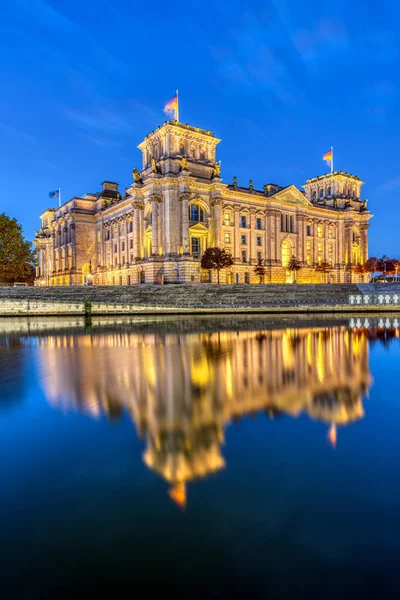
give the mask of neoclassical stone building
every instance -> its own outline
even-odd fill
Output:
[[[41,215],[42,225],[34,240],[38,252],[37,285],[81,285],[89,281],[99,285],[126,285],[142,283],[184,283],[210,281],[210,273],[202,271],[200,265],[201,256],[207,247],[218,246],[230,251],[235,264],[220,275],[223,283],[255,283],[260,280],[254,273],[254,267],[261,262],[266,268],[264,282],[293,282],[293,274],[286,268],[292,255],[303,265],[297,276],[297,282],[321,282],[322,276],[314,270],[317,263],[325,262],[332,266],[328,276],[331,282],[348,282],[360,280],[353,270],[356,264],[365,262],[368,256],[368,222],[372,215],[361,198],[362,181],[356,176],[339,171],[307,180],[302,191],[293,185],[285,187],[269,183],[261,190],[254,189],[251,180],[247,188],[238,184],[235,177],[232,184],[222,183],[219,164],[216,159],[216,147],[220,140],[211,132],[170,120],[148,135],[139,147],[142,153],[142,170],[133,169],[133,184],[121,195],[116,183],[104,181],[100,192],[73,198],[58,208],[49,208]]]

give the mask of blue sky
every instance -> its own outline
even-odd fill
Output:
[[[14,0],[0,4],[0,136],[0,170],[2,185],[0,210],[17,217],[23,224],[26,237],[32,239],[41,212],[51,204],[47,192],[60,186],[63,199],[98,190],[103,179],[118,181],[122,191],[131,183],[133,166],[141,166],[137,145],[146,134],[164,121],[163,105],[179,88],[181,121],[212,130],[222,140],[218,150],[224,182],[231,182],[235,174],[242,185],[253,179],[256,188],[268,182],[302,185],[306,179],[327,172],[321,155],[334,145],[335,167],[358,175],[365,183],[364,194],[374,215],[370,231],[370,253],[400,256],[398,235],[400,180],[399,155],[400,141],[399,99],[400,87],[400,6],[394,1],[359,0],[330,2],[289,0],[173,2],[118,0]]]

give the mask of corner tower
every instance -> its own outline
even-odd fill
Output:
[[[361,187],[363,184],[359,177],[342,171],[335,171],[335,172],[307,180],[304,186],[306,196],[308,200],[314,204],[322,204],[338,208],[345,208],[350,206],[355,208],[361,204]]]
[[[152,160],[161,175],[179,174],[182,159],[186,157],[190,173],[194,176],[208,180],[212,179],[214,166],[216,162],[216,147],[220,140],[210,131],[171,120],[166,122],[148,135],[138,147],[142,152],[142,176],[145,180],[152,171]]]

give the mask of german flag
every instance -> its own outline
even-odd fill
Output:
[[[323,155],[323,160],[328,161],[332,161],[333,155],[332,149],[331,148],[328,152]]]

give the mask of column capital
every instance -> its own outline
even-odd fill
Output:
[[[132,204],[133,208],[137,210],[143,210],[144,206],[142,202],[138,201],[133,201]]]
[[[223,201],[222,197],[215,197],[210,200],[210,206],[212,207],[217,206],[221,206],[223,202]]]
[[[162,201],[162,197],[160,195],[156,194],[151,194],[149,197],[149,202],[150,200],[153,204],[154,202],[161,203]]]
[[[184,192],[179,194],[179,201],[189,201],[190,199],[190,193],[188,192]]]

